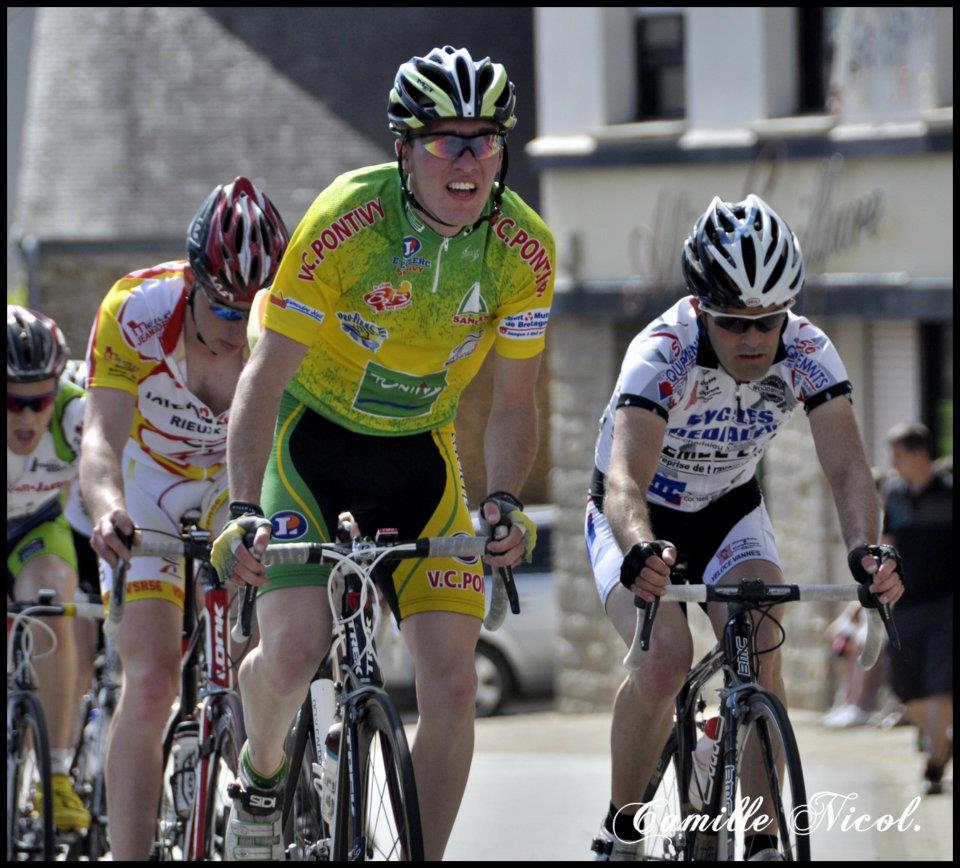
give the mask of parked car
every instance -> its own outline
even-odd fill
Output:
[[[551,540],[556,508],[549,505],[527,507],[527,512],[538,525],[538,539],[532,563],[514,569],[521,611],[518,617],[508,611],[501,627],[496,632],[481,629],[475,657],[478,679],[477,716],[495,715],[509,698],[552,692],[559,633],[558,605],[551,572]],[[378,644],[378,654],[387,688],[401,705],[414,697],[414,675],[413,662],[400,636],[395,622],[390,618],[391,629],[382,629]],[[487,567],[488,606],[490,575]]]

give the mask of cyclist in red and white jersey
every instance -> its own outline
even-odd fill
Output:
[[[681,261],[690,293],[634,338],[626,354],[614,392],[603,414],[585,520],[585,541],[600,597],[608,617],[629,646],[636,624],[635,594],[648,602],[663,593],[672,565],[685,565],[688,582],[736,584],[745,578],[784,583],[776,545],[755,472],[768,443],[801,405],[807,413],[820,464],[830,482],[852,568],[874,576],[870,588],[884,602],[894,603],[903,593],[898,555],[889,547],[879,547],[879,506],[850,401],[851,386],[837,352],[821,329],[789,310],[804,282],[804,264],[799,242],[786,223],[758,196],[734,204],[715,198],[686,240]],[[600,860],[630,861],[642,856],[642,835],[631,823],[668,733],[674,699],[692,663],[692,638],[679,603],[662,604],[642,667],[623,681],[614,705],[611,740],[613,777],[610,808],[593,847]],[[760,683],[785,701],[778,650],[761,655]],[[757,647],[774,650],[781,640],[770,618],[757,626]],[[760,833],[748,838],[747,857],[774,853],[775,838]],[[718,604],[708,612],[719,637],[725,620]],[[650,545],[655,541],[666,544],[661,552]]]
[[[188,261],[169,262],[124,276],[110,289],[99,307],[87,350],[89,399],[85,419],[80,475],[82,493],[93,523],[92,546],[112,566],[119,557],[127,558],[135,526],[178,534],[182,515],[189,509],[200,508],[215,531],[218,505],[226,506],[226,432],[234,390],[247,355],[246,330],[249,309],[257,291],[271,282],[289,237],[284,223],[268,198],[247,179],[239,176],[230,184],[216,187],[197,211],[187,237]],[[140,557],[132,561],[127,575],[125,614],[116,641],[123,668],[122,692],[113,720],[105,765],[113,859],[147,859],[161,786],[162,733],[178,688],[183,580],[180,562]],[[105,602],[109,605],[110,587],[103,587]]]

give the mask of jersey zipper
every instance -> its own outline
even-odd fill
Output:
[[[449,238],[445,238],[440,246],[438,250],[436,266],[435,267],[435,274],[431,292],[434,294],[437,292],[440,275],[440,270],[442,254],[447,250],[450,240]]]

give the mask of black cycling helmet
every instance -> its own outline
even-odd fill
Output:
[[[742,202],[724,202],[717,196],[695,224],[691,235],[686,239],[682,255],[682,268],[688,289],[701,300],[717,307],[762,307],[787,303],[800,292],[804,279],[804,262],[798,239],[784,220],[758,196],[750,194]]]
[[[503,65],[491,62],[489,56],[475,62],[466,48],[456,49],[448,45],[441,48],[435,48],[424,57],[415,56],[400,66],[388,98],[388,116],[390,128],[400,136],[433,120],[453,118],[492,119],[504,133],[513,128],[517,119],[515,114],[516,98],[514,85],[509,79]]]
[[[16,305],[7,305],[7,382],[20,383],[39,382],[50,378],[59,379],[69,357],[69,350],[62,331],[52,319],[41,313]]]

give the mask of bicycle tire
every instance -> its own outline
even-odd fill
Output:
[[[763,690],[756,690],[746,699],[747,707],[743,721],[737,726],[737,752],[735,768],[735,792],[738,805],[743,797],[752,798],[760,794],[764,799],[760,811],[776,821],[777,847],[782,861],[810,861],[809,823],[807,819],[807,803],[800,756],[792,726],[785,708],[777,697]],[[719,837],[718,857],[721,861],[744,860],[744,823],[726,823]],[[750,786],[742,784],[743,766],[749,748],[762,764],[761,793],[743,793]],[[782,754],[782,772],[777,762],[778,746]],[[756,830],[770,832],[769,828]]]
[[[664,833],[665,825],[661,819],[668,815],[675,818],[683,817],[684,795],[689,787],[682,780],[682,766],[677,748],[676,731],[672,729],[645,790],[642,801],[647,807],[644,822],[645,833],[644,842],[644,859],[659,861],[683,861],[687,848],[687,835],[682,829],[673,831],[668,835]]]
[[[246,738],[240,698],[232,694],[221,694],[214,699],[213,716],[214,720],[213,737],[213,746],[209,759],[209,770],[204,811],[204,828],[200,836],[203,842],[203,859],[209,861],[224,861],[223,850],[229,813],[232,801],[227,793],[227,786],[237,778],[239,771],[239,755]]]
[[[55,843],[54,838],[51,765],[48,733],[42,709],[37,698],[29,693],[22,693],[8,699],[7,740],[7,861],[53,861]],[[41,816],[37,816],[36,805],[38,784],[43,793]]]
[[[400,717],[388,696],[378,690],[367,693],[359,700],[354,763],[358,771],[356,792],[352,791],[349,752],[345,749],[350,736],[348,724],[344,723],[338,776],[333,860],[338,861],[362,861],[370,859],[390,861],[420,861],[424,859],[420,814],[412,761]]]

